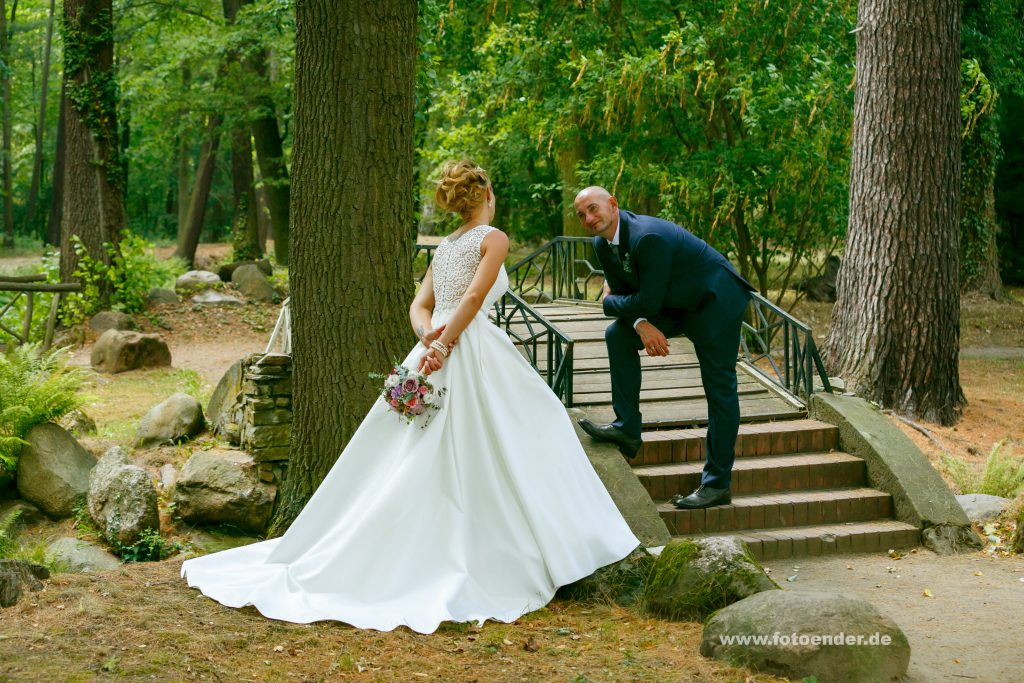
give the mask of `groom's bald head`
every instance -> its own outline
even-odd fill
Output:
[[[614,235],[618,225],[618,206],[616,198],[604,188],[599,186],[590,186],[580,191],[577,195],[574,202],[575,212],[583,227],[592,235],[611,240]]]

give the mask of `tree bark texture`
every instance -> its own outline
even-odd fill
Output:
[[[112,0],[65,0],[62,32],[64,45],[64,73],[67,101],[65,112],[66,138],[60,273],[63,282],[70,280],[79,261],[72,244],[72,236],[79,236],[89,256],[108,264],[111,258],[102,244],[108,243],[116,249],[125,226],[123,166],[120,161],[117,116],[118,93],[113,58]],[[101,287],[102,303],[107,304],[110,292]]]
[[[253,157],[249,126],[239,126],[232,130],[231,137],[232,142],[231,155],[233,190],[235,209],[233,220],[233,261],[251,260],[258,260],[263,254],[260,244],[256,197],[253,168]]]
[[[214,115],[209,119],[206,133],[196,168],[195,178],[189,202],[187,217],[183,230],[179,228],[176,256],[185,260],[189,267],[193,266],[205,217],[208,198],[211,190],[220,138],[219,129],[223,120],[220,115]]]
[[[328,472],[370,407],[379,387],[366,374],[388,370],[390,363],[404,355],[413,339],[407,316],[412,287],[410,226],[413,218],[413,134],[416,3],[409,0],[389,0],[373,3],[332,0],[299,0],[296,4],[296,53],[291,254],[290,278],[293,327],[294,407],[289,468],[270,533],[279,535],[289,525]]]
[[[960,201],[959,0],[937,0],[927,3],[903,3],[892,0],[862,0],[859,6],[849,219],[846,253],[838,277],[838,295],[826,348],[829,371],[843,377],[857,393],[897,412],[947,425],[957,421],[965,404],[958,373],[959,309],[958,254]]]
[[[32,175],[26,209],[26,222],[30,229],[35,232],[36,217],[43,166],[43,150],[46,119],[50,62],[52,51],[52,38],[55,9],[55,0],[50,0],[49,12],[44,46],[38,118],[35,133],[35,146]]]

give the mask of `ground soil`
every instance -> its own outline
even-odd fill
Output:
[[[92,680],[114,678],[157,680],[274,680],[605,681],[620,680],[769,681],[774,679],[706,661],[697,654],[701,625],[650,620],[626,609],[556,602],[512,625],[488,624],[481,629],[453,625],[430,637],[402,630],[389,634],[360,631],[338,624],[292,625],[268,621],[251,609],[228,610],[185,587],[178,577],[180,558],[90,575],[59,574],[50,579],[44,592],[28,596],[0,618],[0,680]],[[773,577],[789,590],[841,590],[868,599],[904,629],[912,645],[911,680],[1015,680],[1024,664],[1021,610],[1024,605],[1024,560],[991,545],[984,552],[941,558],[923,549],[897,559],[882,553],[769,562]],[[90,388],[96,398],[87,409],[100,424],[100,435],[82,441],[95,452],[125,440],[136,420],[176,383],[192,383],[194,392],[207,396],[228,366],[247,353],[264,350],[280,306],[256,303],[232,308],[203,308],[184,303],[160,306],[135,319],[143,330],[159,332],[169,342],[175,371],[139,371],[94,379]],[[956,485],[941,468],[943,453],[980,464],[996,442],[1005,441],[1021,455],[1024,447],[1024,290],[1015,290],[1015,301],[963,300],[961,378],[968,404],[962,420],[954,428],[890,418],[918,444],[951,485]],[[803,302],[795,310],[823,339],[831,305]],[[166,447],[148,452],[142,460],[154,470],[167,461],[180,466],[190,450]],[[224,245],[203,246],[199,258],[208,264],[228,253]],[[172,539],[187,538],[166,513],[163,530]],[[89,334],[74,361],[88,366]],[[70,521],[49,530],[53,535],[75,534]],[[1004,543],[1012,530],[1007,517],[996,532]],[[214,439],[200,438],[193,447],[216,447]]]

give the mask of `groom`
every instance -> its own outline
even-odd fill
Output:
[[[666,356],[669,352],[668,338],[684,334],[694,343],[708,406],[708,430],[705,444],[706,460],[699,488],[686,496],[677,496],[671,501],[680,509],[704,508],[731,502],[730,484],[739,419],[736,367],[742,319],[750,298],[751,285],[737,273],[729,261],[702,240],[674,223],[620,209],[615,197],[602,187],[587,187],[575,199],[575,213],[587,231],[594,236],[594,246],[605,274],[604,314],[617,319],[607,328],[605,336],[610,361],[612,400],[616,420],[606,426],[580,419],[580,427],[596,440],[614,443],[627,458],[634,458],[642,444],[640,408],[641,368],[638,351],[644,348],[649,356]]]

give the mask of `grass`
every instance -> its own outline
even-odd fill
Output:
[[[120,444],[130,443],[135,434],[140,419],[153,407],[177,392],[186,393],[205,405],[213,391],[195,370],[181,368],[137,369],[130,372],[109,375],[92,372],[87,380],[87,391],[93,394],[102,394],[102,400],[93,401],[82,408],[97,424],[97,438]]]
[[[1024,490],[1024,456],[1015,456],[1012,448],[1005,439],[993,446],[986,460],[980,467],[972,463],[960,460],[948,454],[944,454],[943,462],[947,474],[953,479],[961,494],[978,493],[1013,499]]]

